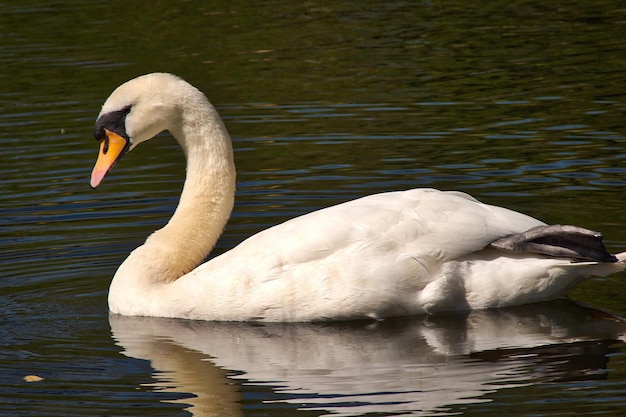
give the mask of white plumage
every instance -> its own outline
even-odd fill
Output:
[[[626,252],[609,258],[590,258],[586,252],[587,235],[578,260],[522,251],[496,249],[488,245],[495,241],[545,224],[540,221],[508,209],[484,204],[463,193],[421,189],[372,195],[304,215],[258,233],[226,253],[198,266],[212,249],[230,215],[234,202],[235,170],[229,135],[214,108],[200,91],[176,76],[159,73],[139,77],[118,87],[106,101],[97,121],[95,135],[101,142],[101,152],[91,177],[94,188],[127,150],[167,129],[180,143],[187,157],[187,176],[179,205],[168,225],[149,236],[145,244],[133,251],[116,272],[109,293],[109,309],[118,314],[218,320],[310,321],[373,318],[506,306],[549,300],[560,296],[587,276],[602,276],[625,269]],[[539,241],[548,251],[562,237]],[[591,239],[601,246],[599,235]]]

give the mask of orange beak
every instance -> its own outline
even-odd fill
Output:
[[[130,144],[129,140],[105,128],[105,139],[101,140],[99,154],[91,175],[91,187],[95,189],[102,181],[106,175],[120,158],[125,154],[128,149]]]

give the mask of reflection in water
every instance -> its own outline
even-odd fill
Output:
[[[358,415],[375,412],[420,414],[447,413],[451,406],[489,401],[488,395],[498,390],[547,381],[605,378],[609,342],[623,338],[626,322],[603,313],[564,301],[499,310],[474,311],[464,315],[444,315],[371,322],[320,324],[276,324],[199,322],[167,319],[111,316],[110,321],[114,337],[127,356],[151,361],[156,370],[154,387],[163,390],[196,395],[180,401],[191,405],[188,411],[197,416],[243,415],[239,384],[271,387],[277,393],[269,407],[282,408],[287,405],[337,415]]]

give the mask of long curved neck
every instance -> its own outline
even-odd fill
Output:
[[[231,141],[226,129],[214,108],[207,101],[185,107],[180,125],[170,128],[171,132],[181,145],[187,158],[187,168],[186,179],[177,209],[166,226],[152,234],[140,249],[144,256],[150,256],[150,281],[166,283],[173,281],[193,269],[203,261],[214,246],[230,216],[234,202],[236,175]]]

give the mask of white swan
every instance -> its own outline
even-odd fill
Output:
[[[304,321],[379,318],[446,311],[508,306],[547,300],[564,295],[567,290],[589,276],[604,276],[626,268],[626,251],[615,256],[606,253],[599,234],[570,226],[547,226],[534,218],[503,208],[484,204],[463,193],[421,189],[372,195],[298,217],[254,235],[231,250],[198,266],[213,248],[233,208],[236,175],[230,138],[219,116],[202,92],[178,77],[162,72],[136,78],[118,87],[105,102],[96,123],[95,138],[101,142],[99,155],[90,180],[94,189],[124,153],[166,129],[177,139],[187,156],[187,176],[178,207],[167,225],[155,232],[122,263],[111,282],[108,302],[111,312],[126,315],[237,321]]]

